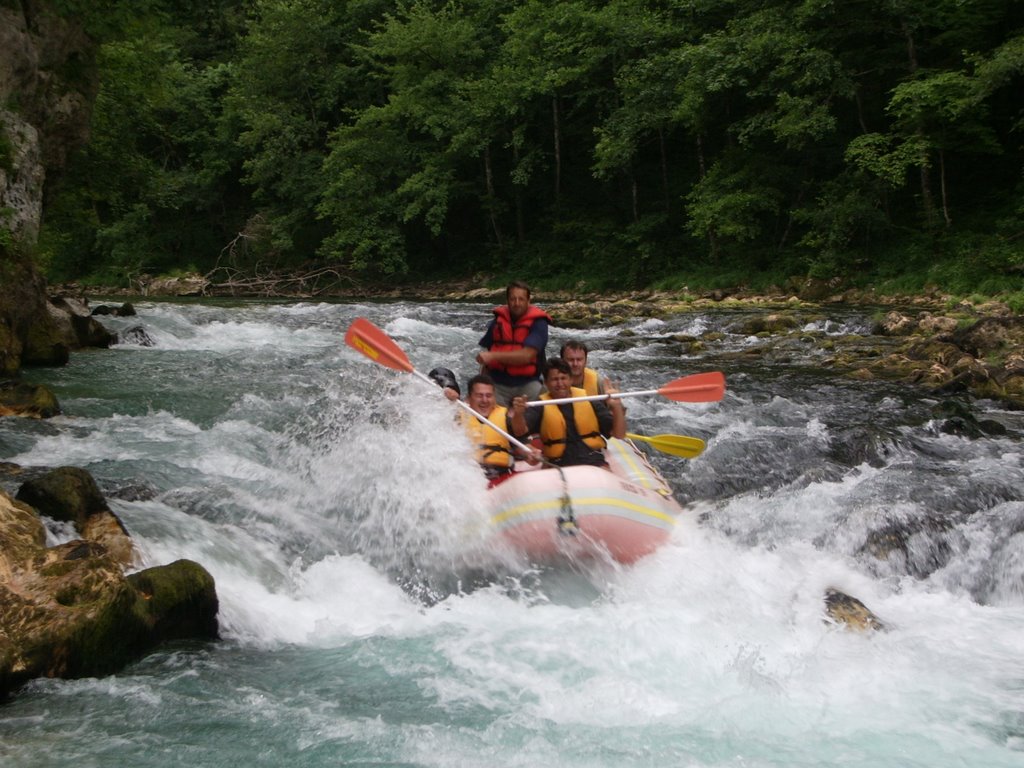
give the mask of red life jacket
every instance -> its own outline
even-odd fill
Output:
[[[531,305],[523,315],[513,325],[507,304],[492,309],[496,319],[492,335],[492,343],[490,351],[509,351],[522,349],[535,321],[541,319],[552,322],[550,316],[538,307]],[[507,365],[499,363],[489,364],[489,368],[502,371],[511,376],[524,377],[538,377],[542,351],[538,350],[538,355],[532,363],[521,365]]]

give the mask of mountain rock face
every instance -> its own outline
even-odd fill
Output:
[[[39,230],[45,182],[49,175],[59,172],[65,166],[69,153],[87,141],[92,105],[99,87],[95,61],[96,46],[80,27],[57,15],[49,3],[29,0],[14,4],[0,3],[0,210],[5,219],[1,224],[19,240],[34,242]]]
[[[58,365],[66,363],[69,349],[75,348],[54,318],[46,294],[46,285],[29,256],[39,234],[46,184],[65,167],[69,154],[87,141],[92,107],[97,91],[96,45],[77,24],[58,15],[49,2],[22,0],[18,3],[0,2],[0,379],[15,376],[23,364]]]

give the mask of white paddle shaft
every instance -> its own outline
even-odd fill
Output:
[[[456,399],[454,402],[482,423],[486,423],[492,428],[508,440],[513,445],[528,454],[532,453],[532,449],[496,425],[491,422],[484,416],[475,411],[469,404],[460,399]],[[436,386],[436,382],[418,370],[413,369],[412,373],[428,383],[432,386]]]
[[[659,390],[647,390],[643,391],[623,392],[611,394],[603,394],[582,396],[554,399],[531,401],[525,403],[527,407],[550,405],[554,405],[585,401],[592,401],[612,399],[619,399],[624,397],[637,396],[643,396],[659,394]]]

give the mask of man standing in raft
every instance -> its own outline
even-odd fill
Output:
[[[507,407],[514,396],[522,395],[529,399],[537,398],[542,389],[540,377],[548,337],[549,315],[538,307],[530,305],[531,293],[529,286],[520,281],[512,281],[506,288],[506,305],[492,309],[494,315],[478,345],[485,348],[476,356],[482,371],[494,380],[497,403]]]

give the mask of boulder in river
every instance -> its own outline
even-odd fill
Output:
[[[123,527],[111,513],[88,472],[63,468],[43,475],[23,485],[16,500],[0,489],[0,698],[34,677],[82,677],[113,673],[166,641],[185,639],[212,640],[218,637],[218,601],[212,576],[200,565],[185,559],[125,576],[125,553],[116,551],[128,539]],[[53,519],[73,520],[83,538],[47,548],[46,531],[37,511],[23,500],[28,497],[40,504]]]
[[[107,348],[112,343],[113,335],[92,316],[86,300],[67,296],[51,297],[47,307],[69,348],[73,350],[88,347]]]
[[[0,416],[24,416],[32,418],[49,418],[60,413],[60,406],[53,392],[46,387],[12,380],[0,381]]]
[[[105,499],[91,474],[79,467],[61,467],[23,483],[15,498],[29,505],[41,514],[57,521],[73,523],[77,532],[85,538],[103,543],[112,557],[124,566],[131,565],[135,558],[134,549],[127,531],[121,522],[110,510]]]
[[[91,310],[91,316],[116,316],[125,317],[138,315],[133,304],[129,302],[125,302],[119,306],[113,306],[105,304],[99,305]]]
[[[859,600],[835,588],[828,588],[825,594],[825,610],[828,621],[843,625],[850,629],[861,632],[882,630],[886,628],[879,618]]]
[[[142,325],[136,325],[117,333],[116,344],[130,344],[138,346],[149,347],[155,346],[155,342],[144,329]]]

